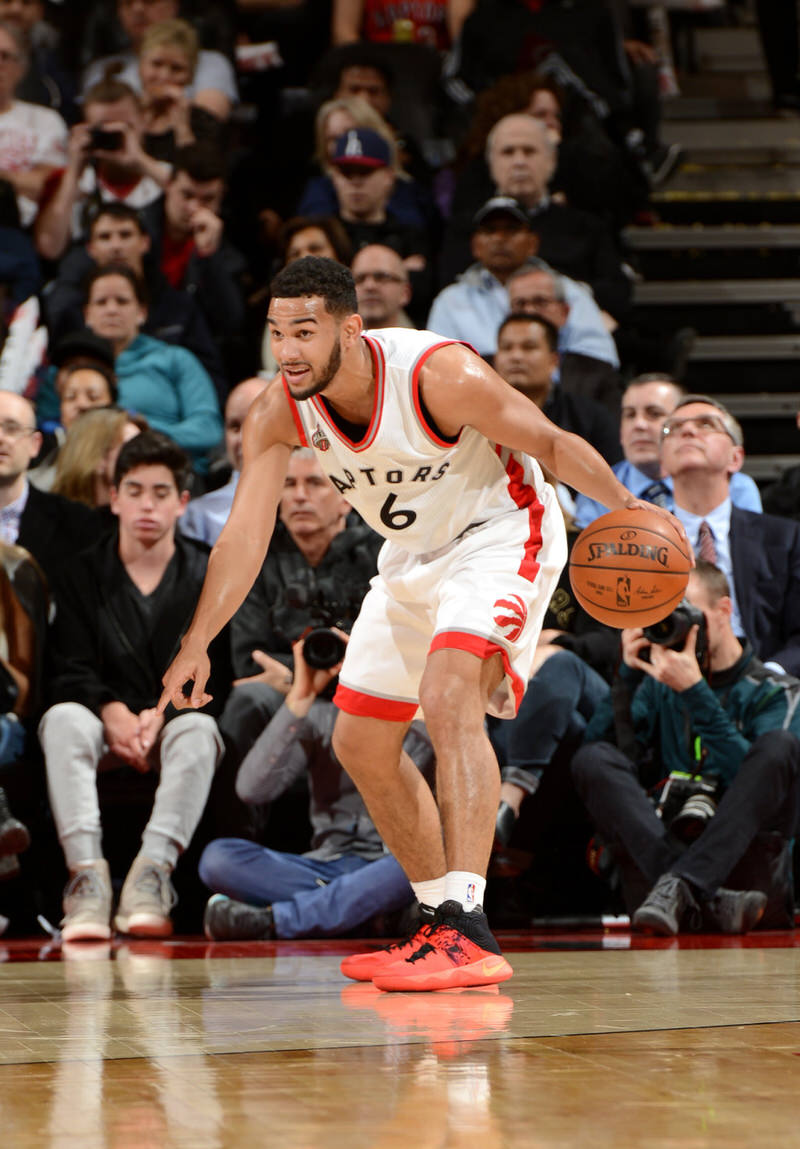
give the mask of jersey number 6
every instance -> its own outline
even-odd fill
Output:
[[[401,530],[407,528],[416,520],[417,516],[416,511],[400,509],[393,511],[392,508],[397,499],[397,495],[393,493],[388,496],[383,505],[380,512],[380,518],[382,523],[394,530]]]

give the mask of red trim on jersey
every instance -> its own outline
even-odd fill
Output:
[[[413,720],[418,708],[417,702],[410,703],[383,698],[357,691],[345,686],[339,682],[332,702],[342,711],[356,716],[377,718],[387,721],[404,722]]]
[[[524,470],[522,465],[514,456],[511,452],[505,467],[508,478],[508,493],[519,508],[528,510],[529,522],[529,534],[524,545],[524,556],[517,573],[531,582],[534,581],[540,567],[537,556],[542,544],[541,526],[544,510],[534,486],[524,480]],[[502,461],[502,447],[498,445],[494,448]]]
[[[338,428],[318,396],[312,397],[311,402],[336,437],[355,453],[363,452],[374,443],[382,414],[385,394],[385,361],[382,349],[378,343],[372,340],[367,335],[362,335],[372,355],[376,377],[376,389],[375,400],[371,419],[364,437],[360,442],[354,443]]]
[[[423,351],[413,366],[411,380],[411,394],[414,411],[421,428],[430,440],[437,445],[446,448],[454,447],[461,438],[461,430],[455,439],[447,440],[442,438],[426,419],[420,398],[419,389],[419,378],[420,370],[431,353],[442,347],[450,345],[461,345],[473,350],[470,345],[462,341],[452,340],[443,340]]]
[[[454,631],[444,631],[437,634],[430,645],[429,652],[441,649],[452,649],[463,650],[485,660],[498,652],[501,656],[506,676],[510,678],[515,702],[515,709],[518,709],[525,691],[525,685],[522,679],[511,667],[507,650],[495,642],[470,633]]]
[[[307,447],[309,446],[302,421],[300,417],[296,402],[289,389],[287,382],[281,373],[281,380],[289,405],[290,409],[300,440],[302,446]]]

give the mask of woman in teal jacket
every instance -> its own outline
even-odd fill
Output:
[[[190,454],[196,470],[203,472],[207,469],[207,453],[221,442],[223,426],[213,382],[196,357],[187,349],[138,333],[148,311],[144,285],[129,267],[119,264],[96,269],[87,280],[84,310],[85,321],[89,329],[111,341],[115,352],[120,405],[145,416],[152,427],[167,434]]]

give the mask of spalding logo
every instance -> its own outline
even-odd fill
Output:
[[[668,563],[669,548],[663,545],[631,542],[595,542],[590,544],[588,550],[588,559],[589,563],[611,556],[636,556],[656,562],[660,565],[666,567]]]
[[[516,642],[524,627],[527,617],[527,607],[523,599],[517,595],[511,595],[507,598],[496,600],[494,607],[495,613],[492,620],[506,639],[511,642]]]

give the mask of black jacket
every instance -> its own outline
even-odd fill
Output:
[[[49,704],[68,701],[80,703],[99,715],[100,707],[111,701],[122,701],[134,714],[156,705],[162,690],[161,679],[190,623],[205,575],[209,551],[204,545],[176,535],[176,576],[172,592],[160,602],[150,642],[142,630],[141,619],[127,590],[129,579],[118,553],[118,537],[115,531],[73,559],[65,569],[56,593],[56,616],[51,632],[50,651]],[[226,628],[213,642],[209,651],[212,667],[208,690],[214,697],[204,711],[216,716],[221,710],[230,687],[229,635]]]
[[[56,586],[67,562],[74,555],[94,543],[106,529],[95,510],[57,494],[42,491],[30,484],[27,502],[21,517],[17,544],[30,552],[40,565],[51,588]]]
[[[732,506],[730,525],[731,558],[737,599],[744,631],[762,662],[775,660],[790,674],[800,677],[800,523],[768,514],[760,514]]]
[[[252,659],[251,651],[259,649],[292,667],[291,645],[309,625],[330,625],[335,620],[348,633],[359,610],[370,579],[376,572],[377,555],[383,540],[351,512],[344,531],[334,537],[328,550],[316,568],[310,566],[283,525],[278,522],[263,566],[247,598],[231,621],[231,638],[235,677],[246,677],[259,673],[261,669]],[[319,608],[330,610],[330,618],[325,622]],[[292,595],[292,586],[300,592]],[[307,605],[299,604],[302,597]]]

